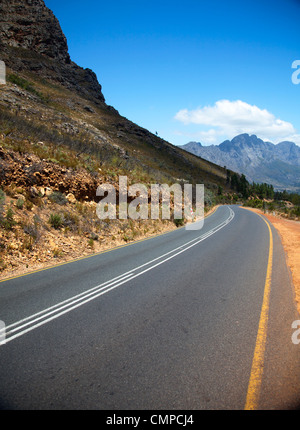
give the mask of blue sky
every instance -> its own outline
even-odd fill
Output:
[[[92,0],[45,0],[46,4],[56,15],[67,38],[71,59],[81,66],[92,69],[97,75],[107,103],[115,108],[125,117],[176,145],[184,144],[192,140],[208,144],[218,144],[240,133],[256,134],[263,139],[276,143],[283,140],[292,140],[300,145],[300,85],[292,83],[292,74],[299,69],[292,69],[292,63],[300,58],[300,35],[299,30],[300,0],[247,0],[243,1],[161,0],[96,1]]]

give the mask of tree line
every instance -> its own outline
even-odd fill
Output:
[[[294,192],[282,191],[275,191],[273,185],[265,183],[254,183],[256,182],[249,183],[244,174],[239,175],[239,174],[227,170],[227,185],[232,190],[240,194],[243,199],[247,199],[252,196],[253,197],[261,199],[261,200],[266,199],[278,201],[288,201],[296,206],[300,206],[300,194]]]
[[[249,183],[244,174],[239,175],[239,174],[231,172],[232,171],[227,171],[227,184],[231,190],[235,191],[240,194],[242,198],[246,199],[252,196],[257,197],[261,199],[274,199],[275,193],[273,185],[265,183]]]

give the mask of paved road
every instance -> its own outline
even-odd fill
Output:
[[[74,409],[129,410],[161,410],[244,409],[249,386],[265,289],[270,247],[270,233],[266,222],[255,213],[233,206],[223,206],[206,219],[202,230],[188,231],[182,229],[95,256],[0,283],[0,319],[6,324],[6,343],[0,346],[0,408],[5,409]],[[294,409],[300,406],[300,346],[292,343],[292,322],[300,319],[295,307],[293,291],[282,247],[276,231],[271,227],[274,244],[270,301],[268,305],[267,335],[262,364],[263,373],[257,389],[257,409]]]

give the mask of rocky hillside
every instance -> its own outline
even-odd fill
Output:
[[[1,0],[0,6],[1,18],[0,30],[1,42],[5,45],[13,47],[18,47],[34,51],[56,60],[65,64],[70,64],[70,57],[68,53],[67,41],[61,29],[58,21],[52,12],[47,8],[42,0]]]
[[[157,176],[167,175],[171,180],[180,178],[199,182],[200,178],[208,184],[217,184],[224,181],[224,172],[218,167],[189,156],[183,151],[120,116],[114,108],[106,105],[101,86],[98,82],[96,75],[89,69],[84,69],[72,62],[68,52],[67,42],[58,21],[42,0],[0,0],[0,57],[6,63],[8,85],[0,90],[0,106],[4,108],[2,118],[10,113],[18,116],[19,125],[9,137],[27,138],[25,122],[37,131],[40,140],[44,139],[69,148],[73,146],[79,149],[80,154],[86,153],[104,158],[120,157],[119,164],[124,165],[127,160],[135,161],[130,166],[139,166],[145,172],[156,170]],[[4,118],[10,123],[15,120]]]
[[[26,70],[37,73],[42,77],[57,82],[97,103],[105,102],[105,100],[95,74],[90,69],[83,69],[71,61],[68,51],[67,41],[63,33],[59,23],[52,11],[47,8],[42,0],[0,0],[0,45],[1,59],[5,61],[7,66],[16,71],[23,72]]]
[[[6,78],[7,84],[0,86],[0,274],[7,276],[60,260],[66,260],[98,251],[175,227],[174,221],[100,221],[96,215],[96,190],[99,184],[108,182],[118,187],[118,178],[120,174],[128,176],[128,183],[205,183],[208,205],[213,204],[213,196],[221,186],[225,191],[227,174],[223,168],[201,159],[159,138],[120,115],[117,110],[106,104],[102,89],[94,72],[76,65],[70,58],[66,39],[58,21],[42,0],[0,0],[0,59],[5,61],[7,74]]]
[[[276,144],[269,142],[265,142],[254,135],[242,134],[229,141],[225,141],[219,145],[203,146],[198,142],[191,142],[181,147],[182,148],[205,159],[245,175],[250,182],[268,183],[273,185],[276,190],[286,190],[296,192],[300,192],[300,149],[295,143],[286,141]]]

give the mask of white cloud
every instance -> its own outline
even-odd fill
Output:
[[[292,124],[275,117],[273,114],[266,110],[239,100],[235,101],[223,100],[219,100],[212,106],[207,106],[190,111],[186,109],[181,110],[175,115],[175,119],[186,125],[196,124],[201,126],[210,127],[210,130],[199,130],[198,135],[203,137],[203,143],[209,144],[212,143],[221,143],[217,141],[218,137],[222,135],[232,138],[240,133],[256,134],[259,138],[277,143],[283,140],[291,140],[299,144],[300,142],[300,136],[296,131]]]

